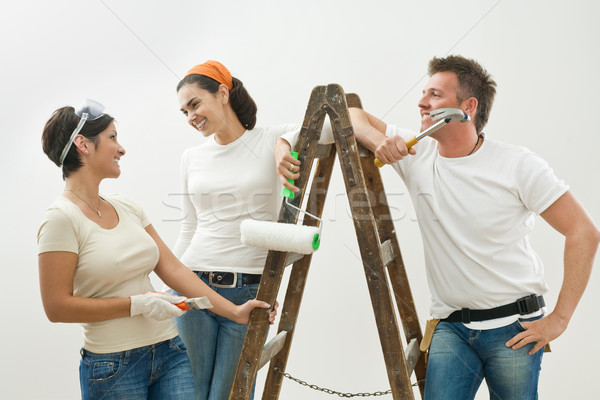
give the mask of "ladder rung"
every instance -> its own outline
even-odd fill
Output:
[[[284,347],[287,334],[287,331],[282,331],[279,333],[265,345],[263,349],[258,367],[259,370],[267,363]]]
[[[411,376],[415,366],[418,361],[421,354],[420,348],[416,338],[413,338],[409,343],[405,350],[405,356],[408,376]]]
[[[305,254],[290,252],[288,252],[287,255],[286,259],[285,266],[288,266],[303,258],[305,255]]]
[[[385,242],[381,244],[380,248],[383,265],[386,266],[395,258],[394,251],[392,245],[391,240],[387,239]]]
[[[318,144],[316,153],[315,158],[326,158],[330,155],[331,147],[335,145],[332,143],[330,144]]]

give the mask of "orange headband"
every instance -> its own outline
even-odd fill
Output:
[[[204,63],[197,65],[190,69],[186,75],[186,77],[193,74],[203,75],[211,78],[222,84],[225,84],[230,91],[233,86],[232,76],[229,70],[223,65],[217,61],[209,60]]]

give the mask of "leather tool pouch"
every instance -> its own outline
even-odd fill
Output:
[[[430,347],[434,332],[437,325],[440,321],[440,319],[432,319],[426,321],[426,325],[424,334],[422,340],[420,344],[420,348],[421,352],[426,352],[425,357],[427,360],[429,346]]]

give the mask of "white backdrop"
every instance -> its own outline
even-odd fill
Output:
[[[259,106],[258,124],[301,123],[310,91],[316,85],[335,82],[360,95],[365,108],[380,118],[415,130],[420,126],[416,104],[425,83],[427,61],[433,56],[459,54],[478,59],[494,76],[499,85],[497,99],[486,132],[489,138],[524,145],[544,156],[571,188],[596,221],[600,221],[597,148],[600,143],[596,121],[600,83],[596,69],[600,59],[599,3],[594,1],[564,1],[468,0],[415,2],[374,0],[367,2],[309,0],[290,4],[278,1],[93,1],[57,0],[50,2],[24,0],[0,3],[0,54],[2,59],[0,110],[3,150],[0,165],[2,187],[0,242],[3,268],[0,397],[14,399],[78,399],[78,360],[82,334],[77,324],[51,324],[44,315],[39,294],[36,233],[43,211],[63,189],[60,171],[41,152],[41,129],[53,110],[63,105],[77,105],[84,96],[100,100],[118,120],[119,138],[127,152],[121,163],[122,178],[102,183],[103,193],[121,192],[141,202],[167,244],[173,245],[178,231],[179,158],[183,150],[205,140],[184,123],[175,95],[176,83],[190,67],[207,59],[219,59],[244,82]],[[315,384],[346,392],[370,392],[389,388],[340,172],[336,165],[326,209],[322,248],[315,254],[287,371]],[[568,330],[552,344],[554,352],[544,357],[540,387],[541,399],[597,398],[597,372],[594,361],[600,356],[594,331],[600,297],[598,275],[594,274]],[[392,199],[401,246],[422,324],[428,318],[429,297],[424,274],[421,240],[410,201],[402,182],[389,167],[383,169],[384,181]],[[532,241],[546,264],[546,274],[551,290],[545,299],[552,311],[562,280],[562,238],[540,219]],[[319,399],[332,398],[285,380],[281,399]],[[260,395],[265,375],[261,372],[257,390]],[[483,388],[477,399],[489,398]]]

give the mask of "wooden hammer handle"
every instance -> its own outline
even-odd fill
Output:
[[[418,143],[418,141],[414,135],[413,137],[406,141],[405,144],[407,148],[408,149],[409,149]],[[383,161],[376,157],[374,161],[375,166],[376,166],[379,168],[383,167],[385,164]]]

